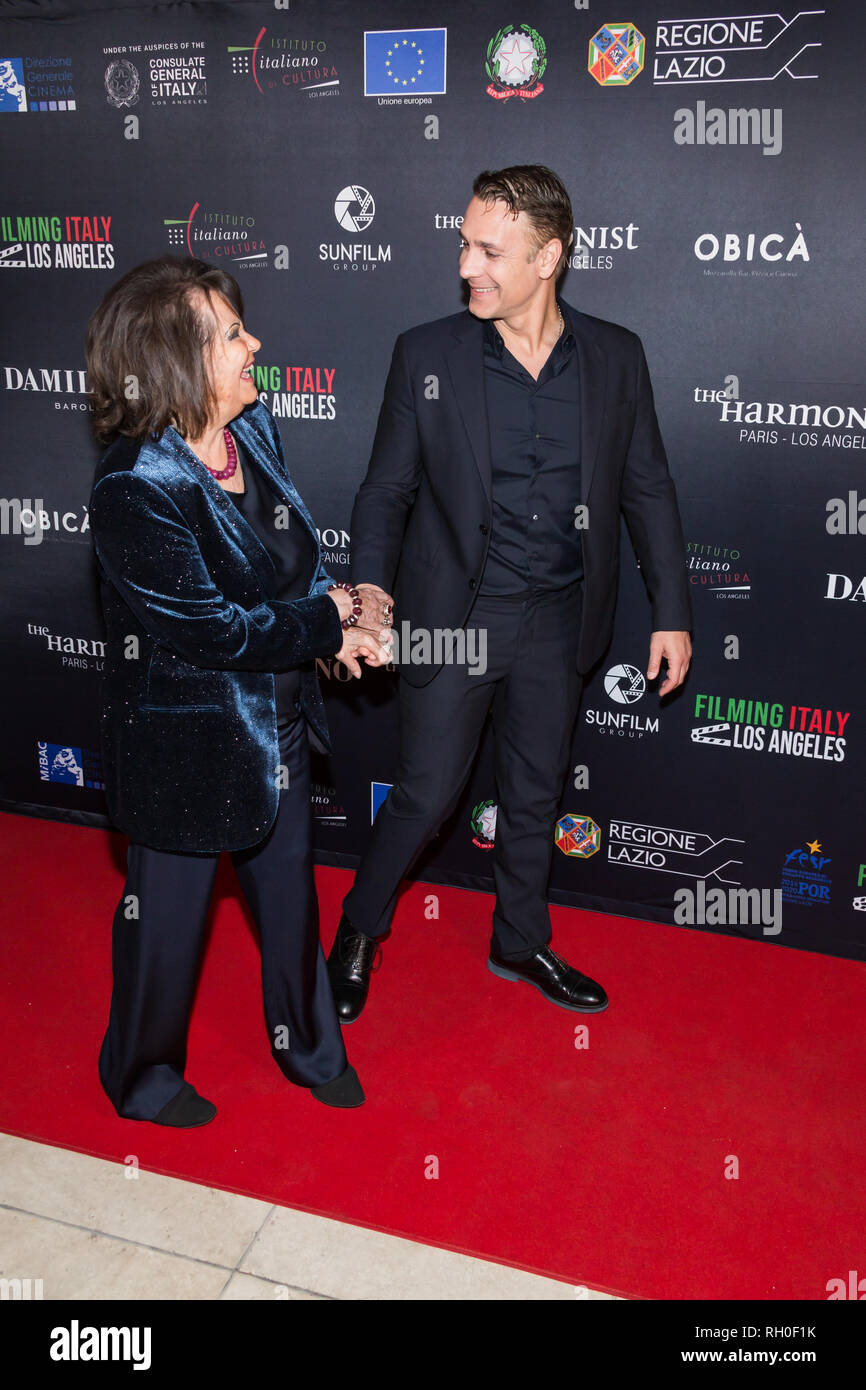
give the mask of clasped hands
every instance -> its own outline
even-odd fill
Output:
[[[363,658],[368,666],[386,666],[391,662],[393,637],[392,631],[394,599],[376,584],[360,583],[355,586],[361,598],[362,607],[357,624],[344,630],[344,644],[335,655],[335,659],[345,665],[354,677],[360,678],[363,673],[358,658]],[[334,589],[329,595],[337,605],[342,621],[352,612],[352,601],[346,590]]]

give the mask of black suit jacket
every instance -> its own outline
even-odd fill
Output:
[[[376,582],[395,596],[398,630],[407,619],[412,629],[457,629],[465,625],[484,569],[492,522],[491,468],[483,361],[483,322],[467,310],[401,333],[395,345],[367,473],[357,495],[351,521],[353,582]],[[690,630],[691,616],[682,527],[655,411],[647,366],[640,338],[625,328],[581,312],[559,300],[562,313],[576,338],[580,377],[581,437],[580,441],[581,501],[588,509],[588,525],[582,530],[584,578],[583,616],[576,658],[577,669],[586,673],[604,653],[612,633],[618,582],[620,511],[624,514],[652,603],[652,630]],[[442,663],[401,665],[401,674],[414,686],[427,683]]]

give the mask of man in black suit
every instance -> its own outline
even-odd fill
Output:
[[[651,599],[653,620],[647,676],[651,681],[668,662],[660,696],[682,684],[691,658],[690,613],[683,535],[640,338],[625,328],[582,313],[555,296],[573,236],[573,214],[567,192],[558,177],[543,166],[518,166],[478,176],[461,229],[460,273],[469,289],[468,311],[412,328],[396,341],[368,470],[356,499],[351,522],[353,571],[369,589],[393,590],[399,622],[400,757],[396,780],[378,813],[327,963],[341,1021],[354,1022],[364,1005],[379,938],[387,931],[401,880],[454,805],[468,777],[486,716],[493,712],[498,809],[493,858],[496,893],[489,969],[500,978],[530,982],[559,1006],[588,1013],[608,1007],[606,991],[552,950],[547,890],[555,824],[584,674],[602,657],[611,637],[618,580],[620,511],[624,515]]]

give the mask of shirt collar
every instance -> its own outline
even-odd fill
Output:
[[[505,348],[505,344],[502,336],[496,328],[493,320],[484,320],[484,341],[494,351],[498,358],[502,358]],[[575,345],[575,338],[566,314],[562,312],[561,301],[556,301],[562,315],[564,330],[557,342],[552,350],[555,353],[568,353]]]

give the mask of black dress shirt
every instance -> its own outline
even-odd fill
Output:
[[[578,358],[575,339],[567,324],[536,380],[509,352],[493,321],[487,320],[484,331],[484,369],[492,471],[493,526],[480,594],[509,594],[560,589],[583,577],[580,530],[575,527],[575,508],[580,502],[580,411]]]
[[[276,507],[280,505],[278,498],[247,453],[235,439],[237,451],[244,477],[245,491],[241,493],[226,491],[268,551],[277,573],[278,588],[273,597],[280,601],[293,600],[307,596],[316,561],[316,552],[313,540],[304,522],[290,512],[289,526],[281,529],[276,528]],[[300,691],[300,667],[275,673],[275,692],[277,716],[285,718],[294,714]]]

